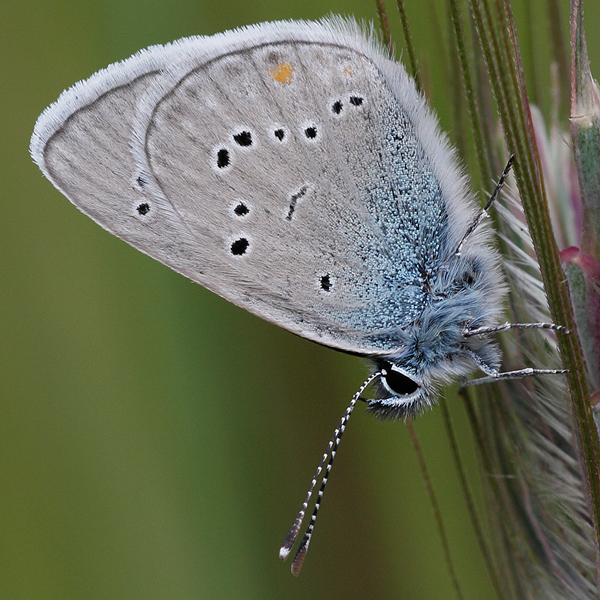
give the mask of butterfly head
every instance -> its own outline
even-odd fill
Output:
[[[382,419],[408,419],[417,416],[427,409],[433,406],[431,383],[402,367],[387,360],[381,360],[376,363],[377,369],[380,374],[376,391],[376,398],[368,401],[368,410]]]

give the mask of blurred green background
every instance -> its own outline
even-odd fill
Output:
[[[374,3],[368,0],[282,1],[203,0],[16,0],[1,3],[1,118],[0,411],[0,599],[105,599],[118,600],[361,598],[445,599],[453,596],[430,508],[405,426],[401,423],[377,423],[358,408],[342,446],[302,575],[296,580],[277,558],[279,545],[290,526],[333,428],[367,371],[360,359],[344,356],[305,341],[249,315],[127,246],[82,215],[46,181],[28,156],[28,141],[38,114],[66,87],[143,47],[194,34],[209,34],[246,23],[283,18],[317,18],[333,12],[375,19]],[[490,598],[492,594],[456,482],[439,409],[415,423],[439,495],[459,573],[468,598]],[[407,7],[427,85],[447,129],[451,122],[442,69],[436,58],[439,39],[429,3],[407,0]],[[457,400],[451,406],[468,467],[475,472],[466,420]],[[598,23],[598,7],[589,5],[588,32]],[[390,3],[391,24],[398,35],[398,20]],[[443,9],[437,26],[445,30]],[[521,3],[514,8],[523,24]]]

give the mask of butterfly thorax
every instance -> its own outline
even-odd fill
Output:
[[[458,376],[465,376],[476,370],[480,364],[498,367],[500,353],[493,339],[488,336],[465,336],[469,330],[497,325],[500,304],[505,293],[493,254],[487,261],[478,256],[468,256],[462,257],[452,257],[429,283],[429,288],[425,293],[425,303],[421,314],[407,326],[403,326],[396,331],[397,349],[384,356],[374,357],[377,368],[384,372],[377,401],[370,403],[370,409],[380,416],[394,418],[414,416],[432,405],[432,397],[437,388]]]

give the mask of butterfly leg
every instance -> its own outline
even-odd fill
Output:
[[[492,327],[483,327],[472,329],[466,329],[462,332],[464,337],[469,337],[492,334],[502,332],[513,329],[547,329],[562,332],[568,334],[569,332],[565,327],[551,323],[510,323],[508,322],[501,325]]]
[[[505,372],[501,372],[482,361],[474,352],[469,351],[469,353],[479,369],[487,375],[487,377],[478,378],[464,382],[462,387],[466,387],[493,382],[500,380],[519,379],[536,375],[559,374],[563,374],[569,371],[562,369],[543,369],[527,368]]]

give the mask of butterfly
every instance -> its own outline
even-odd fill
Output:
[[[207,37],[198,36],[146,49],[72,86],[38,118],[31,142],[31,155],[44,174],[74,205],[110,232],[178,272],[241,307],[300,336],[335,349],[371,359],[374,371],[355,395],[330,442],[299,515],[279,554],[286,558],[296,538],[313,490],[327,460],[325,482],[352,408],[372,381],[378,384],[376,397],[366,401],[370,411],[384,418],[411,418],[434,404],[439,386],[480,369],[486,376],[481,381],[558,372],[539,368],[500,373],[500,353],[492,335],[509,327],[558,327],[551,324],[500,324],[505,290],[492,231],[483,220],[509,172],[510,162],[485,210],[478,209],[455,155],[429,107],[402,66],[353,21],[333,18],[317,22],[292,21],[265,23]],[[300,572],[323,491],[323,483],[312,519],[296,557],[292,571]]]

